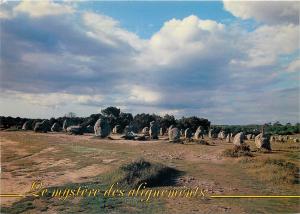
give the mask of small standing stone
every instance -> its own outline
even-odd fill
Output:
[[[30,130],[30,125],[29,121],[27,121],[23,124],[22,129],[23,130]]]
[[[224,131],[220,131],[219,135],[218,133],[218,138],[222,140],[226,138],[226,135]]]
[[[45,120],[41,121],[43,122],[39,122],[35,123],[34,131],[37,132],[43,132],[45,133],[50,130],[50,124]]]
[[[190,128],[187,128],[184,133],[184,135],[185,139],[186,139],[190,140],[192,137],[192,132]]]
[[[63,123],[63,131],[65,131],[66,132],[68,127],[71,125],[69,120],[67,119],[65,119]]]
[[[94,127],[95,136],[98,137],[104,138],[108,136],[110,133],[110,126],[108,122],[105,118],[100,118],[102,119],[98,119],[95,124]]]
[[[115,127],[113,129],[113,134],[117,134],[121,132],[121,126],[119,125],[115,125]]]
[[[202,127],[203,126],[199,126],[196,131],[194,135],[194,139],[197,140],[204,139],[203,133],[204,135],[204,131]]]
[[[241,132],[235,135],[233,140],[233,144],[237,146],[242,146],[240,145],[244,144],[244,134],[245,133]]]
[[[255,137],[255,144],[258,149],[262,149],[261,148],[268,150],[271,150],[270,138],[266,135],[264,131],[264,127],[262,127],[262,132],[258,135]]]
[[[149,127],[144,127],[142,130],[142,134],[149,135]]]
[[[61,131],[61,126],[57,123],[56,122],[52,125],[51,130],[53,132],[57,132]]]
[[[178,142],[180,139],[180,132],[178,128],[169,128],[169,134],[168,132],[169,136],[169,142]]]
[[[160,130],[157,122],[156,121],[152,121],[151,123],[150,121],[150,127],[149,131],[150,139],[158,139],[159,132]]]
[[[226,142],[231,143],[231,134],[228,134],[226,138]]]
[[[160,136],[163,136],[164,134],[164,129],[162,128],[160,128]]]
[[[247,134],[246,136],[247,140],[251,140],[252,138],[252,134]]]
[[[68,132],[66,133],[77,135],[82,135],[84,130],[83,131],[83,127],[79,125],[75,126],[69,126],[66,131]]]

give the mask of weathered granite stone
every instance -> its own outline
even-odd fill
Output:
[[[23,130],[30,130],[31,129],[31,125],[30,125],[29,121],[27,121],[23,124],[22,129]]]
[[[142,130],[142,134],[149,135],[149,127],[144,127]]]
[[[192,130],[189,128],[187,128],[184,133],[184,134],[185,139],[189,139],[188,140],[192,138]]]
[[[160,131],[158,123],[156,121],[152,121],[151,123],[150,121],[150,127],[149,131],[150,139],[158,139],[159,131]]]
[[[56,122],[52,125],[51,130],[53,132],[58,132],[62,130],[61,126],[57,123]]]
[[[204,131],[202,127],[203,126],[199,126],[196,131],[194,135],[194,139],[197,140],[204,139],[203,133],[204,135]]]
[[[84,130],[82,126],[78,125],[76,126],[71,126],[67,127],[67,130],[66,130],[68,134],[78,135],[82,135],[84,132]]]
[[[230,143],[231,141],[231,134],[228,134],[226,138],[226,142]]]
[[[97,120],[94,126],[94,130],[96,138],[97,137],[104,138],[109,136],[111,129],[110,131],[110,126],[107,120],[108,119],[102,118],[101,118]]]
[[[172,128],[170,129],[169,127],[169,134],[168,132],[169,136],[169,142],[178,142],[180,139],[180,132],[178,128]]]
[[[45,120],[41,121],[43,122],[39,122],[35,123],[34,130],[36,132],[43,132],[45,133],[51,129],[50,126],[49,122]]]
[[[117,134],[121,133],[121,126],[120,125],[116,125],[113,129],[113,134]]]
[[[245,133],[241,132],[239,133],[234,136],[233,143],[234,145],[239,146],[243,144],[244,144],[244,134]]]

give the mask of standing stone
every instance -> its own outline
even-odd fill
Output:
[[[163,136],[164,134],[164,129],[162,128],[160,128],[160,136]]]
[[[61,131],[61,126],[57,123],[56,122],[52,125],[51,130],[53,132],[57,132]]]
[[[265,135],[262,133],[258,134],[255,138],[255,144],[258,149],[262,149],[261,148],[268,150],[271,150],[270,138]]]
[[[23,130],[30,130],[31,126],[30,128],[30,124],[29,121],[27,121],[23,124],[22,129]]]
[[[94,127],[91,125],[89,125],[85,127],[84,132],[87,133],[94,133]]]
[[[189,139],[188,140],[192,138],[192,130],[189,128],[187,128],[184,133],[184,134],[185,139]]]
[[[150,121],[150,127],[149,131],[150,139],[158,139],[159,131],[159,127],[156,121],[152,121],[151,123]]]
[[[133,127],[132,125],[128,125],[126,126],[125,127],[123,133],[125,134],[120,137],[128,140],[135,140],[133,139],[137,136],[133,131]]]
[[[219,132],[218,137],[218,138],[222,140],[226,138],[226,135],[224,131],[223,130]]]
[[[252,138],[252,134],[247,134],[246,136],[247,140],[251,140]]]
[[[168,135],[169,137],[170,135],[171,129],[174,128],[174,125],[172,125],[167,129]]]
[[[237,146],[239,146],[243,144],[244,144],[244,136],[243,132],[239,132],[241,133],[236,134],[233,140],[233,144]]]
[[[67,127],[67,133],[77,135],[82,135],[84,131],[82,126],[78,125],[76,126],[71,126]]]
[[[203,126],[199,126],[196,131],[194,135],[194,139],[197,140],[204,139],[203,133],[204,135],[204,131],[202,127]]]
[[[70,126],[71,125],[68,119],[65,119],[63,123],[63,131],[65,131],[66,133],[68,126]]]
[[[226,142],[230,143],[231,141],[231,134],[228,134],[226,138]]]
[[[121,132],[121,126],[120,125],[116,125],[113,129],[113,134],[117,134]]]
[[[278,137],[277,135],[277,141],[280,142],[284,142],[283,136],[279,135]]]
[[[108,119],[103,118],[101,118],[97,120],[94,126],[94,128],[95,136],[98,137],[104,138],[107,137],[110,133],[110,126],[107,120]]]
[[[149,135],[149,127],[144,127],[142,130],[142,134],[147,135]]]
[[[127,125],[124,129],[124,132],[125,136],[131,135],[131,134],[133,131],[133,127],[131,125]]]
[[[276,141],[275,136],[272,135],[270,138],[270,142],[275,142]]]
[[[258,149],[262,149],[261,148],[268,150],[271,150],[270,138],[266,135],[264,131],[264,127],[262,127],[262,132],[258,135],[255,137],[255,144]]]
[[[180,139],[180,132],[178,128],[173,128],[173,127],[171,128],[170,126],[168,134],[169,136],[169,142],[178,142]]]
[[[50,124],[45,120],[41,121],[43,122],[39,122],[35,123],[34,131],[37,132],[43,132],[45,133],[50,130]]]

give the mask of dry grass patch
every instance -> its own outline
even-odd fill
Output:
[[[299,179],[298,175],[299,171],[299,167],[295,164],[291,162],[281,159],[262,158],[258,159],[253,159],[245,158],[240,161],[244,166],[246,168],[252,173],[258,176],[259,180],[266,182],[269,182],[275,184],[297,184],[299,183]]]
[[[147,187],[152,187],[170,185],[174,185],[177,177],[183,173],[173,168],[169,167],[159,163],[149,162],[143,159],[139,159],[130,163],[124,164],[111,174],[111,179],[127,186],[137,187],[140,183],[147,183]]]
[[[236,157],[234,158],[239,157],[246,156],[251,157],[253,156],[250,149],[250,146],[246,145],[243,145],[239,146],[235,146],[232,148],[227,149],[222,152],[222,155],[226,157]]]

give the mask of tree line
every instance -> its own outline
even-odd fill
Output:
[[[109,107],[102,110],[101,109],[101,113],[93,114],[88,117],[77,117],[74,113],[70,112],[62,117],[55,118],[51,118],[48,120],[51,125],[57,123],[62,127],[64,120],[68,119],[71,124],[85,126],[93,126],[99,118],[106,118],[112,128],[116,125],[120,125],[123,130],[127,125],[131,125],[134,131],[139,132],[145,127],[149,127],[150,121],[157,121],[160,127],[166,130],[169,126],[173,125],[181,129],[190,128],[195,131],[198,126],[203,126],[207,131],[210,126],[210,121],[204,118],[192,117],[184,117],[177,119],[172,115],[165,114],[163,117],[155,114],[146,114],[144,113],[133,116],[131,113],[127,113],[121,112],[120,108],[113,107]],[[9,117],[0,116],[0,128],[3,129],[15,128],[16,129],[21,129],[23,124],[27,121],[29,121],[29,124],[33,126],[37,122],[44,120],[42,119],[35,119],[15,117]]]
[[[213,128],[216,133],[222,130],[226,133],[231,133],[235,134],[241,131],[245,133],[258,134],[261,130],[261,125],[211,125],[211,122],[207,119],[194,116],[190,117],[184,117],[177,119],[172,115],[167,114],[163,116],[161,116],[154,114],[148,114],[142,113],[134,116],[130,113],[125,113],[116,107],[109,107],[102,110],[101,113],[93,114],[88,117],[77,117],[74,113],[70,112],[62,117],[55,118],[51,118],[48,120],[50,125],[57,123],[62,127],[64,120],[68,119],[73,125],[94,126],[95,122],[100,118],[106,118],[112,128],[116,125],[120,125],[122,130],[127,125],[131,125],[136,132],[141,131],[145,126],[149,127],[150,121],[157,121],[160,127],[166,130],[169,126],[173,125],[180,129],[190,128],[194,132],[196,131],[197,127],[202,126],[207,133],[209,128]],[[293,125],[291,123],[283,124],[277,123],[268,123],[264,125],[266,132],[270,134],[278,134],[283,135],[300,133],[300,123]],[[44,120],[42,119],[35,119],[5,116],[0,116],[0,129],[7,129],[11,128],[20,129],[27,120],[31,126],[37,122]]]

